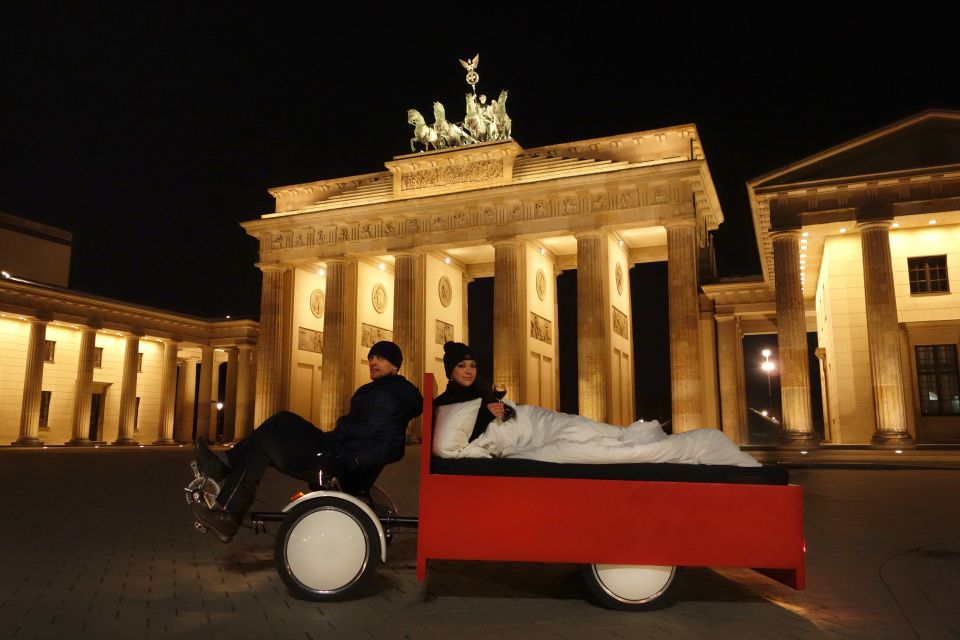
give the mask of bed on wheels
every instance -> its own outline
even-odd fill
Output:
[[[517,459],[449,459],[432,457],[433,415],[425,401],[421,450],[417,579],[426,580],[430,560],[532,561],[581,564],[591,594],[604,606],[621,609],[640,609],[656,605],[672,585],[678,566],[753,568],[798,590],[805,587],[802,488],[787,484],[786,469],[775,467],[743,467],[652,463],[603,465],[559,464]],[[424,398],[432,398],[435,382],[432,375],[425,376]]]
[[[349,598],[386,557],[387,545],[397,527],[418,527],[417,578],[427,580],[430,560],[471,560],[570,563],[582,565],[590,593],[604,606],[632,611],[662,604],[681,566],[753,568],[796,589],[804,589],[804,546],[802,489],[788,484],[786,469],[676,464],[559,464],[517,459],[451,459],[432,456],[434,377],[428,373],[424,382],[423,434],[419,478],[419,518],[399,516],[389,497],[375,486],[357,496],[328,488],[300,495],[278,513],[250,513],[256,527],[268,521],[282,522],[275,541],[275,563],[280,576],[294,595],[315,601]],[[199,478],[187,488],[188,501],[205,499],[203,489],[208,480]]]

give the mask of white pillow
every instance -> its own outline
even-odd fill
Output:
[[[458,453],[468,444],[479,410],[481,398],[477,398],[466,402],[441,406],[436,409],[434,416],[434,425],[432,441],[432,451],[434,455],[441,457],[457,457]]]

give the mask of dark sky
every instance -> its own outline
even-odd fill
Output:
[[[913,5],[915,19],[897,15],[884,22],[835,8],[825,15],[805,5],[803,13],[763,17],[696,11],[627,10],[627,5],[584,4],[570,17],[514,10],[510,4],[404,3],[404,11],[389,15],[365,2],[350,12],[317,2],[286,9],[237,10],[239,3],[119,3],[113,8],[78,3],[69,9],[32,2],[3,2],[0,19],[0,209],[74,232],[72,288],[203,316],[256,315],[260,303],[255,243],[236,224],[272,210],[268,187],[381,170],[385,160],[408,151],[407,107],[425,110],[439,99],[458,120],[465,86],[458,59],[480,52],[480,89],[491,94],[507,87],[515,140],[527,147],[696,122],[727,220],[715,237],[721,276],[760,273],[744,184],[746,180],[929,107],[960,108],[954,19]]]

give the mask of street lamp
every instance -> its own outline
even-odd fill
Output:
[[[769,359],[772,353],[771,349],[763,349],[760,354],[764,357],[764,361],[761,364],[761,369],[766,373],[768,384],[768,408],[771,414],[772,412],[772,389],[770,377],[775,368],[775,363]]]

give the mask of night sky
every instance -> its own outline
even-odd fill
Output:
[[[460,120],[466,85],[458,59],[480,53],[480,91],[494,95],[507,88],[515,140],[525,148],[690,123],[697,124],[726,220],[714,237],[720,276],[760,274],[745,181],[928,108],[960,108],[955,20],[913,3],[913,15],[877,19],[836,7],[826,14],[804,4],[802,13],[755,17],[725,11],[638,9],[591,2],[569,16],[514,9],[511,5],[413,3],[391,14],[380,8],[348,11],[317,3],[286,9],[237,10],[237,3],[115,3],[116,7],[7,1],[0,8],[0,210],[53,225],[74,233],[71,288],[204,317],[257,317],[260,281],[255,243],[237,224],[273,210],[269,187],[383,170],[383,162],[410,150],[406,108],[429,112],[434,99],[444,102],[451,120]],[[669,374],[664,265],[640,265],[631,271],[635,301],[634,333],[649,336],[635,345],[638,415],[663,418],[669,414]],[[561,394],[565,410],[576,411],[575,334],[562,329],[576,321],[561,316]],[[470,319],[476,349],[491,352],[486,318]],[[560,296],[575,292],[575,271],[560,277]],[[489,299],[493,289],[477,281],[477,300]]]

